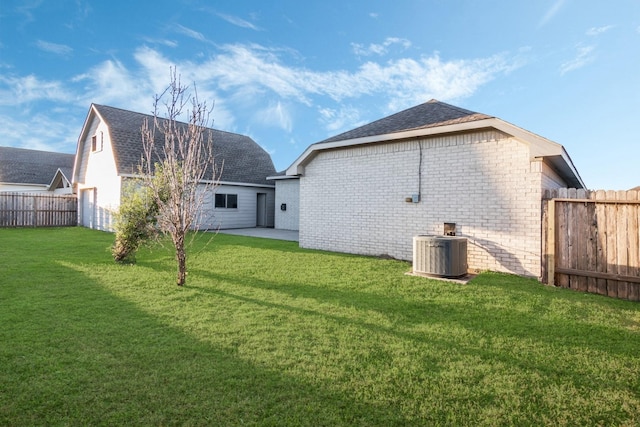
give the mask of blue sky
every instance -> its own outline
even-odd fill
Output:
[[[196,83],[200,98],[214,104],[213,127],[250,136],[271,154],[277,169],[284,169],[312,143],[434,98],[499,118],[564,145],[589,189],[628,189],[640,184],[640,0],[521,0],[270,1],[226,1],[180,0],[165,1],[3,0],[0,4],[0,145],[73,153],[91,102],[147,113],[153,109],[153,97],[169,83],[169,66],[176,66],[185,83]]]

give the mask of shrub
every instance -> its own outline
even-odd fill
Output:
[[[142,244],[154,239],[159,234],[156,225],[156,218],[158,214],[158,206],[153,200],[150,189],[144,186],[140,186],[138,182],[133,181],[125,185],[119,210],[115,215],[115,228],[116,236],[111,251],[115,261],[121,263],[135,263],[135,254]]]

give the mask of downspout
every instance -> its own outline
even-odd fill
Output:
[[[421,194],[422,186],[422,171],[423,155],[422,140],[418,141],[419,145],[419,159],[418,180],[418,199],[420,203],[422,200]]]

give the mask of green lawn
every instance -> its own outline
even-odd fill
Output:
[[[175,287],[175,264],[167,249],[142,250],[135,265],[114,265],[109,253],[113,235],[80,228],[53,229],[0,229],[0,425],[262,425],[344,426],[517,425],[640,425],[640,304],[542,286],[537,281],[486,272],[465,286],[405,275],[410,263],[298,249],[297,243],[219,235],[205,248],[200,240],[191,251],[189,275],[186,288]]]

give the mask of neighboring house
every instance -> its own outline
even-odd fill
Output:
[[[141,127],[145,118],[153,124],[153,116],[101,105],[92,104],[79,137],[73,174],[73,181],[76,185],[79,198],[79,224],[87,227],[103,230],[113,230],[113,214],[119,207],[124,181],[136,177],[142,154]],[[224,229],[262,226],[273,227],[275,186],[266,180],[267,176],[274,175],[275,171],[270,155],[249,137],[212,129],[215,160],[217,165],[223,167],[215,193],[207,196],[199,219],[199,229]],[[157,132],[158,144],[162,144],[162,134]]]
[[[46,193],[57,194],[72,194],[71,178],[75,155],[71,154],[34,150],[10,147],[0,147],[0,192]]]
[[[299,178],[299,220],[300,246],[307,248],[370,255],[385,255],[411,261],[413,236],[421,234],[443,235],[445,223],[454,223],[456,235],[468,238],[468,264],[470,270],[493,270],[537,277],[541,275],[541,203],[543,190],[564,187],[584,188],[584,184],[565,149],[558,144],[499,119],[433,100],[312,145],[286,170],[286,175]],[[276,193],[280,185],[286,180],[276,180]]]

